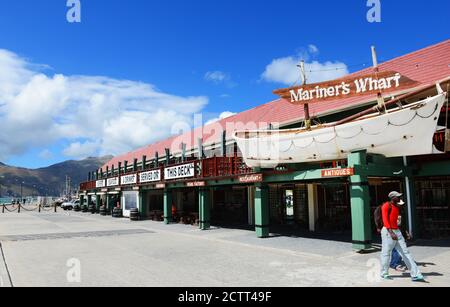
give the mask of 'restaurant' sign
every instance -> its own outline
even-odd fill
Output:
[[[253,175],[248,175],[239,177],[238,179],[239,183],[258,183],[263,181],[263,175],[261,174],[251,174]]]
[[[179,179],[186,178],[191,178],[195,176],[195,164],[193,163],[188,163],[190,164],[186,164],[173,167],[165,168],[165,180]]]
[[[96,188],[102,188],[106,186],[106,184],[105,180],[97,180],[96,183]]]
[[[126,175],[121,177],[121,185],[137,184],[137,174],[132,174],[134,175]]]
[[[345,168],[343,169],[336,169],[322,170],[322,178],[343,177],[349,177],[355,175],[354,168]]]
[[[115,178],[111,178],[107,179],[107,187],[111,187],[118,186],[119,184],[119,177],[113,177]]]
[[[140,179],[139,182],[142,183],[156,182],[161,181],[161,170],[154,170],[152,171],[144,172],[139,174]]]
[[[419,83],[397,73],[392,71],[385,71],[377,74],[373,73],[369,75],[358,76],[353,78],[343,78],[331,81],[308,85],[283,89],[275,90],[274,94],[278,95],[294,104],[301,104],[310,103],[348,97],[375,94],[379,92],[390,92],[407,88],[417,85]]]

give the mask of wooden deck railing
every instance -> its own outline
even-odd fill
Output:
[[[209,158],[187,162],[186,163],[195,163],[197,171],[197,165],[201,165],[201,172],[196,171],[194,179],[202,179],[224,177],[230,177],[254,173],[253,169],[246,166],[243,160],[243,158],[235,156],[236,157],[217,157]],[[80,190],[84,191],[96,189],[96,180],[85,182],[80,184]],[[142,170],[124,173],[120,175],[131,175],[153,170]],[[164,182],[164,168],[161,168],[161,173],[162,179]],[[169,167],[185,164],[185,163],[178,164],[169,165]],[[117,177],[117,176],[110,176],[107,178]],[[139,185],[139,175],[137,180]],[[98,180],[106,179],[106,177]]]

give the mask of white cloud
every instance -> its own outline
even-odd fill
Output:
[[[208,81],[216,83],[221,83],[231,79],[230,78],[229,74],[225,73],[221,71],[210,71],[206,73],[204,77],[206,81]]]
[[[315,83],[339,78],[349,73],[348,68],[346,64],[338,61],[332,61],[320,62],[316,60],[311,60],[311,57],[319,53],[319,49],[314,45],[308,45],[308,52],[303,52],[297,55],[274,59],[269,65],[267,65],[265,70],[261,77],[264,80],[270,82],[282,83],[286,85],[291,86],[295,84],[299,84],[302,80],[300,75],[300,71],[298,66],[301,60],[305,60],[305,66],[308,83]]]
[[[211,82],[217,85],[222,84],[226,86],[228,88],[233,88],[237,86],[237,83],[233,81],[230,74],[220,71],[209,71],[204,75],[204,79],[209,82]]]
[[[39,153],[39,157],[42,159],[47,160],[49,160],[53,158],[53,154],[50,150],[46,149],[44,150]]]
[[[319,51],[318,47],[312,44],[311,43],[308,47],[308,49],[309,53],[313,55],[317,55],[319,52]]]
[[[63,150],[63,154],[69,157],[71,157],[79,159],[91,156],[95,156],[98,150],[100,144],[94,142],[87,141],[83,143],[77,142],[71,143],[68,147]]]
[[[220,114],[218,118],[214,118],[206,122],[205,125],[208,125],[216,122],[223,119],[228,118],[237,114],[229,111],[225,111]]]
[[[43,147],[58,141],[63,140],[71,144],[62,151],[67,156],[77,158],[100,154],[119,154],[150,143],[170,135],[172,123],[178,121],[191,123],[193,114],[201,111],[208,102],[208,97],[181,97],[162,92],[153,85],[145,83],[94,76],[67,76],[59,74],[48,76],[35,69],[36,66],[11,52],[0,49],[0,121],[2,125],[0,131],[0,160],[23,153],[33,147]]]

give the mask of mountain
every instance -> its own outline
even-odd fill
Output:
[[[78,161],[70,160],[43,168],[35,169],[29,169],[9,166],[0,162],[0,197],[13,196],[21,196],[21,187],[23,196],[43,196],[47,195],[58,196],[65,190],[66,175],[71,178],[71,187],[76,190],[81,182],[86,181],[88,172],[98,169],[112,158],[112,156],[98,157],[92,157]]]

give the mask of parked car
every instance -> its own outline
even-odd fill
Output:
[[[61,208],[65,210],[65,211],[69,210],[73,210],[75,205],[75,203],[73,202],[64,202],[61,206]]]

